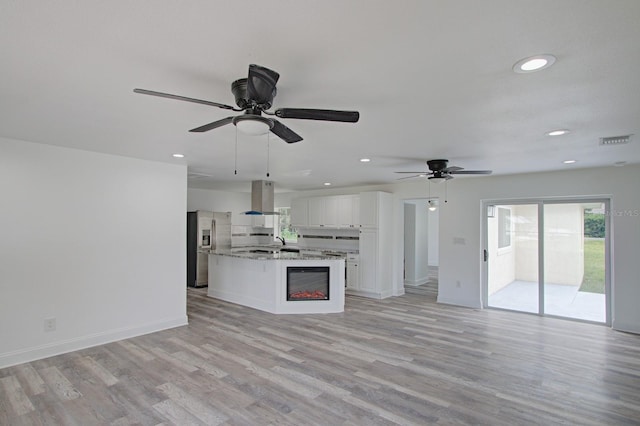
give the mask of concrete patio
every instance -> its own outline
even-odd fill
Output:
[[[578,286],[551,284],[545,284],[545,314],[598,322],[606,323],[606,300],[604,294],[580,292]],[[499,308],[534,313],[538,313],[538,282],[516,280],[489,296],[489,306]]]

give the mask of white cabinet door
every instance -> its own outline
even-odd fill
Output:
[[[280,217],[276,215],[251,215],[252,219],[252,226],[257,227],[274,228],[275,222],[274,218]]]
[[[354,258],[350,255],[348,255],[346,265],[347,263],[347,274],[346,279],[347,281],[346,286],[347,290],[358,290],[360,287],[360,270],[358,257]]]
[[[358,262],[347,262],[346,271],[346,288],[355,290],[359,289],[359,266]]]
[[[303,227],[309,225],[308,214],[308,199],[302,199],[293,199],[291,202],[291,210],[290,214],[291,218],[291,225],[295,227]]]
[[[378,214],[379,204],[378,202],[379,192],[364,192],[360,194],[360,203],[359,207],[360,227],[369,227],[374,228],[378,227]]]
[[[242,212],[237,212],[232,214],[232,216],[231,221],[232,225],[245,226],[253,226],[253,216],[251,215],[247,215]]]
[[[353,227],[357,227],[361,226],[360,213],[360,196],[358,195],[353,195],[352,198],[352,221]]]
[[[378,231],[374,229],[361,229],[359,236],[359,271],[360,273],[359,290],[377,292],[379,287],[378,282],[377,266],[378,250]]]
[[[310,198],[308,205],[308,226],[323,226],[323,197],[317,197],[315,198]]]
[[[357,227],[359,223],[359,195],[346,195],[337,197],[337,203],[338,227],[343,228],[350,228]]]
[[[339,226],[338,213],[338,197],[334,196],[328,197],[321,197],[322,209],[321,226],[330,227],[335,228]]]

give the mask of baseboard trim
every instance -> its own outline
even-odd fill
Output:
[[[438,295],[437,299],[437,303],[441,304],[445,304],[454,306],[470,308],[475,309],[480,309],[483,307],[479,304],[477,305],[471,304],[464,304],[457,300],[455,300],[444,298],[439,295]]]
[[[639,329],[637,324],[630,324],[614,320],[612,323],[612,329],[616,330],[617,331],[635,334],[640,334],[640,329]]]
[[[189,323],[186,315],[175,318],[168,319],[139,326],[123,328],[65,340],[0,354],[0,369],[45,358],[92,347],[163,330],[186,325]]]
[[[427,277],[417,280],[406,280],[404,281],[404,285],[411,286],[418,286],[423,285],[427,283],[429,279]]]

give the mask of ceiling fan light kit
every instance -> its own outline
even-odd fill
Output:
[[[267,134],[273,127],[273,121],[265,117],[248,115],[234,117],[232,121],[236,128],[243,133],[254,136]]]
[[[445,182],[447,179],[448,178],[432,176],[428,178],[431,183],[438,184]]]
[[[239,112],[244,110],[244,115],[233,117],[227,117],[190,130],[190,132],[205,132],[232,123],[242,132],[251,135],[262,135],[270,131],[288,143],[294,143],[303,140],[303,138],[278,120],[262,117],[262,113],[284,119],[300,119],[356,123],[359,119],[359,112],[321,109],[293,108],[281,108],[271,112],[269,110],[277,93],[276,84],[280,75],[275,71],[259,65],[251,64],[249,68],[248,77],[235,80],[231,85],[231,90],[238,108],[232,106],[209,101],[175,95],[143,89],[134,89],[135,93],[143,94],[202,104]]]

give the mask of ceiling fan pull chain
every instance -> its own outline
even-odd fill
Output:
[[[234,168],[234,175],[237,175],[237,160],[238,142],[238,131],[236,126],[235,135],[235,149]]]
[[[448,186],[446,185],[448,185],[447,181],[445,181],[445,203],[447,203],[448,199],[448,190],[447,192]]]
[[[267,171],[266,176],[269,177],[270,175],[269,171],[270,165],[269,166],[270,152],[270,132],[267,132]]]

